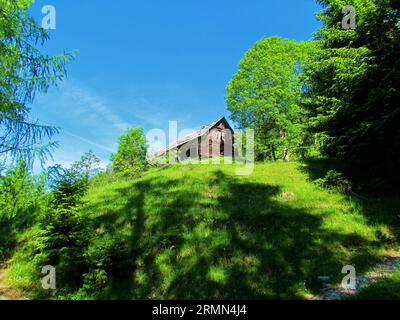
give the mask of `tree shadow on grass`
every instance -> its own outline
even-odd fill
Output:
[[[340,272],[343,266],[343,258],[335,251],[342,245],[349,248],[356,245],[360,247],[358,253],[354,255],[353,262],[371,256],[366,246],[372,244],[360,236],[339,234],[322,228],[323,216],[313,214],[303,209],[294,208],[275,200],[282,190],[277,186],[245,182],[226,176],[221,172],[217,172],[214,179],[223,185],[226,191],[218,198],[219,208],[226,213],[227,220],[215,224],[215,228],[228,232],[230,236],[230,244],[225,251],[225,255],[229,256],[230,263],[225,263],[218,258],[211,263],[225,269],[229,278],[225,284],[225,298],[301,298],[301,294],[307,289],[316,292],[320,289],[321,284],[318,277],[325,275],[342,277]]]
[[[300,168],[300,170],[306,173],[309,177],[311,181],[318,180],[316,179],[324,178],[329,170],[333,170],[337,171],[342,172],[344,168],[344,166],[340,164],[340,162],[334,159],[326,158],[312,158],[308,159],[303,159]]]
[[[4,217],[0,217],[0,264],[6,259],[10,253],[11,248],[15,248],[17,240],[16,239],[15,233],[9,219],[8,219]]]
[[[152,179],[139,180],[128,188],[118,188],[116,196],[129,200],[124,205],[115,209],[109,209],[93,218],[92,224],[98,235],[95,242],[101,242],[105,238],[116,249],[108,259],[109,265],[105,266],[111,283],[99,298],[114,299],[130,299],[138,289],[137,282],[134,278],[137,268],[156,257],[155,253],[159,253],[159,246],[167,246],[171,243],[178,243],[181,231],[174,228],[179,225],[178,219],[187,209],[196,195],[186,190],[171,191],[171,189],[176,188],[180,180]],[[85,208],[90,212],[97,212],[104,204],[104,200]],[[145,282],[140,287],[142,291],[150,291],[153,284]],[[170,198],[177,199],[170,205],[165,205],[166,195]],[[146,198],[149,198],[150,202],[146,204]],[[147,219],[147,228],[144,227]]]
[[[14,217],[11,218],[3,216],[0,211],[0,263],[1,263],[8,259],[11,255],[14,249],[17,247],[18,243],[17,235],[30,228],[33,226],[37,213],[36,208],[32,207],[23,210],[19,210]]]
[[[349,201],[352,201],[357,206],[370,225],[375,226],[380,224],[388,227],[388,234],[378,234],[377,236],[384,242],[400,242],[400,197],[398,196],[377,194],[357,194],[353,193],[347,196]],[[310,181],[315,181],[316,179],[323,178],[329,170],[334,170],[341,171],[343,168],[338,161],[331,159],[309,159],[304,161],[300,169],[309,176]]]
[[[227,175],[217,170],[213,177],[204,188],[190,188],[186,181],[181,178],[172,179],[152,178],[141,180],[128,188],[122,188],[118,191],[121,197],[130,198],[125,206],[98,217],[94,222],[95,226],[102,229],[101,237],[107,234],[113,236],[122,235],[129,247],[119,261],[113,261],[118,271],[109,272],[111,284],[101,297],[108,299],[271,299],[300,299],[306,289],[316,293],[320,288],[319,276],[343,277],[340,272],[346,261],[342,249],[358,248],[352,257],[355,261],[373,258],[368,248],[374,244],[359,236],[338,234],[323,228],[322,217],[277,201],[275,197],[282,193],[278,186],[251,182]]]

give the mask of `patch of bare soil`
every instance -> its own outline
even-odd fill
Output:
[[[6,278],[6,269],[7,265],[5,264],[1,264],[0,262],[0,300],[24,300],[26,299],[23,295],[18,289],[12,287],[7,283]]]
[[[377,265],[368,272],[364,274],[357,275],[356,282],[356,289],[354,290],[342,288],[341,284],[337,285],[333,285],[326,283],[320,295],[312,297],[313,300],[340,300],[346,297],[350,297],[357,294],[360,290],[368,286],[373,283],[389,276],[393,273],[400,268],[400,252],[394,252],[390,256],[386,257],[383,262]]]

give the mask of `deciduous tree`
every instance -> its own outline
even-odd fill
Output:
[[[258,42],[246,53],[239,66],[239,70],[229,83],[227,89],[228,93],[227,97],[228,109],[231,113],[231,118],[239,125],[240,129],[250,128],[255,130],[255,154],[258,160],[269,158],[274,160],[278,158],[287,158],[289,151],[294,155],[301,155],[304,147],[308,139],[305,133],[305,115],[301,107],[302,89],[299,77],[304,64],[308,59],[312,47],[312,43],[299,43],[295,41],[282,39],[278,37],[264,39]]]
[[[119,144],[117,153],[112,155],[113,169],[116,172],[125,175],[135,175],[141,172],[146,169],[148,164],[146,159],[147,147],[147,143],[146,138],[143,133],[143,128],[133,128],[128,130],[119,137]]]

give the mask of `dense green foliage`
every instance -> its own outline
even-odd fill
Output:
[[[4,163],[7,157],[12,160],[19,159],[30,161],[37,155],[43,162],[50,155],[50,151],[57,145],[54,141],[43,146],[44,139],[51,139],[53,135],[57,133],[59,129],[39,124],[29,119],[29,106],[38,92],[46,92],[48,87],[55,84],[64,77],[66,64],[71,57],[71,54],[63,54],[51,57],[41,52],[41,47],[49,38],[47,32],[38,26],[35,20],[28,14],[27,9],[32,1],[28,0],[19,1],[9,0],[0,0],[0,163]]]
[[[90,272],[90,265],[84,254],[89,242],[95,235],[94,230],[90,229],[87,219],[81,215],[82,201],[89,185],[88,166],[83,166],[86,170],[78,170],[87,159],[97,159],[92,152],[82,156],[82,160],[73,164],[70,169],[64,169],[59,166],[52,167],[46,172],[37,177],[33,176],[24,162],[20,162],[18,166],[10,169],[0,181],[0,199],[3,209],[0,213],[0,262],[7,258],[16,251],[28,260],[24,261],[26,276],[31,284],[30,293],[34,298],[48,297],[48,293],[40,289],[40,273],[35,272],[45,265],[51,265],[57,268],[57,284],[64,289],[58,295],[81,287],[86,273]],[[16,247],[19,241],[20,248]]]
[[[343,193],[350,193],[351,191],[351,182],[345,178],[344,178],[343,174],[339,172],[334,170],[331,170],[327,172],[326,176],[315,181],[317,184],[328,189],[335,189]]]
[[[336,158],[345,163],[345,174],[360,186],[381,191],[393,191],[400,178],[400,107],[400,5],[398,1],[386,0],[321,0],[324,9],[318,16],[324,26],[317,32],[313,41],[306,43],[300,43],[275,37],[263,39],[247,52],[240,64],[239,70],[228,85],[228,108],[231,112],[231,118],[238,123],[240,128],[254,128],[256,135],[256,156],[258,160],[268,158],[274,160],[289,151],[294,155],[303,157],[312,151],[311,146],[316,147],[325,155]],[[342,9],[348,5],[354,5],[356,12],[356,29],[344,29],[342,23],[344,16]]]
[[[307,147],[310,143],[310,139],[305,130],[307,117],[301,106],[301,90],[300,75],[305,63],[309,60],[312,49],[313,43],[298,43],[292,40],[286,40],[276,37],[264,39],[256,43],[253,48],[248,51],[239,66],[239,70],[227,86],[228,94],[227,98],[228,108],[231,113],[231,118],[243,129],[247,128],[255,129],[255,155],[258,160],[284,158],[288,158],[288,151],[298,157],[304,157],[307,152]]]
[[[146,157],[147,153],[147,141],[142,128],[133,128],[128,130],[119,137],[119,142],[118,149],[117,153],[112,155],[112,167],[115,172],[127,176],[134,176],[143,171],[147,168],[147,161]]]
[[[24,161],[20,161],[17,165],[8,169],[4,176],[0,177],[0,199],[1,215],[11,220],[18,216],[24,215],[24,211],[34,211],[38,205],[38,200],[41,198],[45,191],[45,182],[44,175],[35,178],[31,174],[26,163]]]
[[[34,178],[25,162],[21,161],[15,166],[9,168],[3,176],[0,176],[0,261],[9,255],[15,247],[17,243],[16,237],[18,233],[32,226],[36,216],[42,212],[46,203],[46,195],[45,191],[46,187],[44,174]]]
[[[35,258],[39,266],[47,265],[51,265],[57,268],[57,281],[59,286],[65,289],[78,283],[86,269],[83,260],[83,253],[91,233],[87,226],[85,219],[79,213],[82,206],[82,199],[88,187],[88,182],[86,178],[73,169],[62,170],[53,182],[53,190],[50,195],[50,201],[43,215],[38,218],[38,226],[40,230],[34,238]]]
[[[347,174],[356,180],[380,189],[398,188],[400,160],[400,54],[400,2],[388,0],[329,0],[320,1],[326,8],[318,17],[325,25],[317,32],[316,39],[321,49],[315,59],[314,63],[308,65],[306,72],[306,84],[308,99],[306,105],[310,113],[311,131],[319,134],[323,152],[329,156],[336,157],[347,164]],[[342,7],[350,4],[355,7],[357,15],[357,25],[355,30],[343,30],[341,23],[343,18]]]

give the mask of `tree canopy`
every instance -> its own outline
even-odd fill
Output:
[[[356,180],[377,187],[388,186],[398,181],[400,162],[400,107],[400,2],[388,0],[356,0],[352,1],[331,0],[327,1],[318,1],[326,8],[318,17],[324,24],[315,37],[320,49],[313,63],[308,65],[305,74],[308,99],[305,105],[310,112],[310,129],[321,137],[322,150],[326,155],[338,158],[347,164],[347,173]],[[356,29],[343,30],[341,22],[343,18],[342,9],[347,4],[353,5],[357,14],[357,22]]]
[[[38,92],[46,92],[50,85],[54,85],[64,77],[66,73],[65,66],[72,57],[74,53],[66,53],[54,56],[49,56],[43,53],[42,47],[49,37],[45,29],[39,27],[33,18],[26,12],[32,1],[30,0],[17,1],[11,0],[0,0],[0,128],[0,160],[6,161],[7,157],[12,160],[24,159],[30,162],[36,156],[42,161],[49,157],[51,150],[58,145],[52,140],[43,146],[44,140],[49,140],[58,132],[57,128],[41,124],[29,118],[30,105]]]
[[[101,172],[100,162],[101,162],[99,158],[96,156],[92,150],[90,150],[82,156],[81,159],[72,164],[72,169],[76,170],[78,172],[84,177],[87,179],[91,178],[91,177],[95,176]]]
[[[141,172],[146,169],[147,165],[147,161],[146,156],[148,147],[146,138],[143,133],[143,128],[131,128],[119,137],[119,142],[118,149],[117,153],[112,155],[112,167],[115,172],[124,175],[135,175]]]
[[[379,189],[392,188],[400,177],[400,107],[400,2],[391,0],[317,0],[324,8],[317,16],[324,26],[315,34],[313,41],[303,43],[274,37],[260,40],[245,55],[239,66],[239,70],[228,85],[227,102],[231,117],[241,128],[254,128],[256,136],[255,147],[258,160],[269,158],[274,160],[289,150],[304,157],[314,141],[322,154],[340,160],[345,166],[345,175],[365,187]],[[353,6],[356,17],[354,26],[350,28],[343,24],[346,9]]]
[[[292,149],[294,153],[301,154],[300,146],[307,140],[304,129],[305,125],[305,115],[301,107],[301,85],[299,76],[304,65],[308,59],[312,47],[312,43],[299,43],[295,41],[273,37],[264,39],[256,43],[245,55],[239,65],[239,70],[229,83],[227,89],[228,93],[227,97],[228,109],[231,113],[231,119],[235,121],[241,129],[248,128],[255,129],[255,153],[258,160],[269,158],[274,160],[278,157],[277,152],[283,155],[285,150]]]

